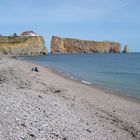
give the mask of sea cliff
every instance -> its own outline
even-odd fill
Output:
[[[68,38],[62,38],[57,36],[53,36],[51,42],[51,51],[53,54],[56,53],[109,53],[111,52],[116,53],[120,53],[121,51],[121,44],[116,42],[104,41],[91,41],[83,40]]]
[[[129,51],[128,45],[125,45],[124,48],[123,53],[128,53]]]
[[[41,36],[1,36],[0,39],[0,55],[46,55],[48,52],[46,47],[45,46],[45,41],[43,37]]]

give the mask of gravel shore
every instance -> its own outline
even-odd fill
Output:
[[[62,77],[48,69],[47,68],[30,63],[19,60],[6,58],[0,60],[0,140],[140,140],[140,103],[125,99],[115,95],[105,93],[105,92],[99,89],[93,88],[81,83],[81,84],[71,80]],[[37,67],[39,71],[37,72],[32,70],[33,67]]]

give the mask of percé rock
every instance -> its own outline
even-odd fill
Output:
[[[41,36],[1,36],[0,39],[0,55],[46,55],[48,52],[46,47],[45,46],[45,41],[43,37]]]
[[[125,45],[123,52],[124,53],[128,53],[129,51],[128,45]]]
[[[100,41],[102,42],[96,41],[91,41],[75,39],[67,38],[62,38],[57,36],[53,36],[51,42],[51,51],[53,54],[56,53],[111,53],[109,52],[120,53],[121,51],[121,44],[119,43],[107,41]]]

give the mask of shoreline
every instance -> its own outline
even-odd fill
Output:
[[[77,77],[71,76],[74,78],[70,78],[72,77],[66,75],[65,73],[61,72],[59,72],[59,71],[52,68],[47,67],[49,66],[44,66],[40,64],[32,63],[32,62],[30,63],[35,64],[43,67],[50,70],[54,73],[60,76],[61,76],[67,80],[70,80],[78,83],[84,85],[91,87],[94,89],[94,88],[101,91],[102,92],[107,93],[105,94],[110,94],[121,98],[126,99],[130,101],[132,101],[140,104],[140,99],[135,97],[130,96],[115,92],[116,91],[112,91],[108,89],[103,88],[105,87],[98,86],[94,84],[90,83],[89,85],[88,82],[89,81],[82,82],[82,80],[78,79],[75,78]]]
[[[35,63],[32,61],[31,60],[19,59],[19,60],[27,62],[33,64],[43,67],[47,69],[48,69],[55,74],[64,78],[67,80],[68,80],[84,85],[91,87],[94,89],[100,90],[100,91],[105,93],[107,94],[111,94],[111,95],[119,97],[133,102],[140,104],[140,98],[137,98],[133,96],[126,95],[110,90],[100,86],[98,86],[94,84],[90,83],[91,84],[87,84],[90,82],[87,81],[83,82],[81,82],[85,80],[79,79],[78,79],[72,75],[68,74],[70,75],[68,75],[65,73],[54,68],[51,68],[47,66],[39,64],[40,63]],[[14,58],[17,59],[18,61],[18,58]]]
[[[54,73],[60,76],[61,76],[67,80],[70,80],[78,83],[84,85],[91,87],[94,89],[94,88],[101,91],[102,92],[107,93],[105,94],[110,94],[124,99],[135,102],[140,104],[140,99],[135,97],[130,96],[115,92],[116,91],[112,91],[108,89],[103,88],[105,87],[98,86],[94,84],[90,83],[89,85],[88,82],[89,81],[82,82],[82,80],[78,79],[77,79],[73,76],[72,75],[73,78],[70,77],[65,75],[65,74],[62,73],[64,72],[59,72],[59,71],[52,68],[49,68],[49,67],[38,64],[35,64],[43,67],[44,67],[50,70]],[[35,63],[30,62],[33,64]]]
[[[19,140],[26,139],[31,140],[36,139],[45,140],[43,139],[54,140],[66,140],[77,139],[81,140],[85,139],[96,140],[115,140],[119,139],[128,140],[138,140],[140,137],[140,126],[139,128],[140,120],[140,104],[132,101],[121,98],[112,94],[107,94],[103,91],[99,89],[94,88],[89,85],[69,79],[60,75],[41,65],[35,64],[31,62],[17,59],[13,58],[2,59],[2,63],[0,63],[0,114],[0,140],[19,139]],[[32,67],[38,67],[39,72],[32,71]]]

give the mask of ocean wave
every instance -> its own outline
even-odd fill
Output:
[[[85,84],[91,85],[91,83],[87,81],[83,80],[80,81]]]

